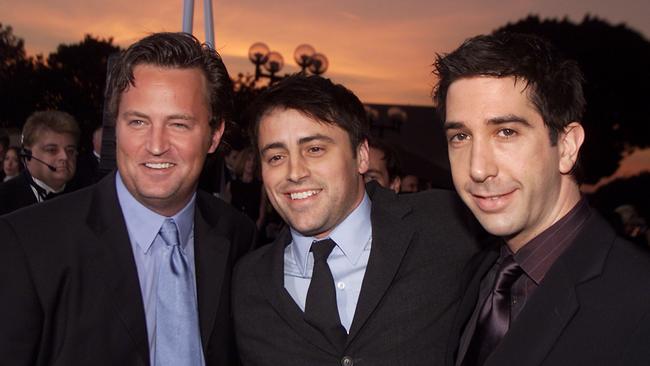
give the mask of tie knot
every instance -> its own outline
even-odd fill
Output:
[[[508,291],[512,286],[516,280],[520,277],[523,272],[523,270],[520,266],[514,259],[513,255],[508,255],[503,261],[500,266],[495,283],[495,292]]]
[[[315,262],[324,260],[326,261],[336,244],[333,240],[329,239],[324,239],[326,240],[314,241],[312,244],[310,249],[313,254]]]
[[[180,244],[177,226],[173,220],[168,218],[163,223],[159,232],[162,238],[166,245],[171,246],[176,246]]]

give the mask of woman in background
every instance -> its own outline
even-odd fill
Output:
[[[8,148],[3,163],[3,182],[7,181],[18,176],[22,170],[22,165],[20,161],[19,154],[19,149],[14,146]]]

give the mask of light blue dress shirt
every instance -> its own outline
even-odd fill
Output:
[[[144,206],[134,198],[125,186],[118,171],[116,175],[116,186],[118,199],[126,225],[136,265],[145,313],[151,364],[155,366],[156,309],[156,296],[157,282],[160,264],[165,244],[158,233],[166,217],[158,214]],[[195,206],[195,195],[193,195],[189,203],[175,215],[171,217],[178,227],[180,241],[192,273],[195,278],[194,243],[193,231]],[[203,353],[201,359],[201,365],[205,364]],[[196,284],[193,291],[196,297]]]
[[[371,208],[371,201],[365,193],[362,202],[328,236],[337,243],[327,261],[333,276],[336,290],[337,304],[341,323],[349,333],[358,300],[370,253],[372,232],[370,216]],[[313,237],[306,237],[291,229],[292,241],[285,249],[284,256],[284,286],[297,304],[304,312],[307,293],[311,279],[314,262],[310,248],[313,241],[318,240]]]

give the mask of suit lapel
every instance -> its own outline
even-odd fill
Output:
[[[541,364],[563,331],[580,307],[576,289],[584,283],[598,276],[602,273],[607,255],[615,236],[603,219],[593,213],[590,218],[572,246],[563,254],[551,268],[506,335],[491,357],[486,361],[486,365],[495,365],[514,364],[532,366]]]
[[[203,202],[197,193],[196,211],[194,222],[194,241],[198,307],[203,349],[207,348],[212,332],[220,302],[220,297],[230,254],[231,242],[217,231],[217,214],[202,206]]]
[[[115,309],[144,363],[148,364],[150,360],[145,315],[136,267],[127,230],[119,204],[115,187],[115,175],[111,174],[95,185],[93,189],[93,196],[86,222],[95,235],[98,243],[97,252],[95,256],[97,273],[101,276],[106,283]]]
[[[393,280],[414,234],[410,225],[404,222],[407,215],[412,211],[411,207],[403,204],[398,200],[396,195],[389,195],[375,187],[368,191],[372,200],[371,218],[372,226],[372,242],[370,255],[357,305],[347,341],[349,345],[362,328],[387,291]]]
[[[332,355],[339,356],[338,352],[335,346],[329,343],[323,335],[304,321],[303,312],[295,302],[284,286],[284,252],[285,248],[291,241],[291,236],[288,227],[284,229],[279,237],[272,245],[269,251],[260,259],[260,263],[255,268],[257,281],[263,294],[267,300],[285,322],[293,329],[311,344]]]
[[[28,173],[25,169],[19,176],[13,179],[20,179],[20,185],[21,189],[18,191],[16,200],[20,205],[20,207],[23,207],[38,203],[37,199],[31,187],[29,179],[27,175]]]

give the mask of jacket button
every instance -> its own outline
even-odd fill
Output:
[[[352,366],[354,365],[354,361],[352,357],[348,356],[346,356],[342,358],[341,363],[342,366]]]

